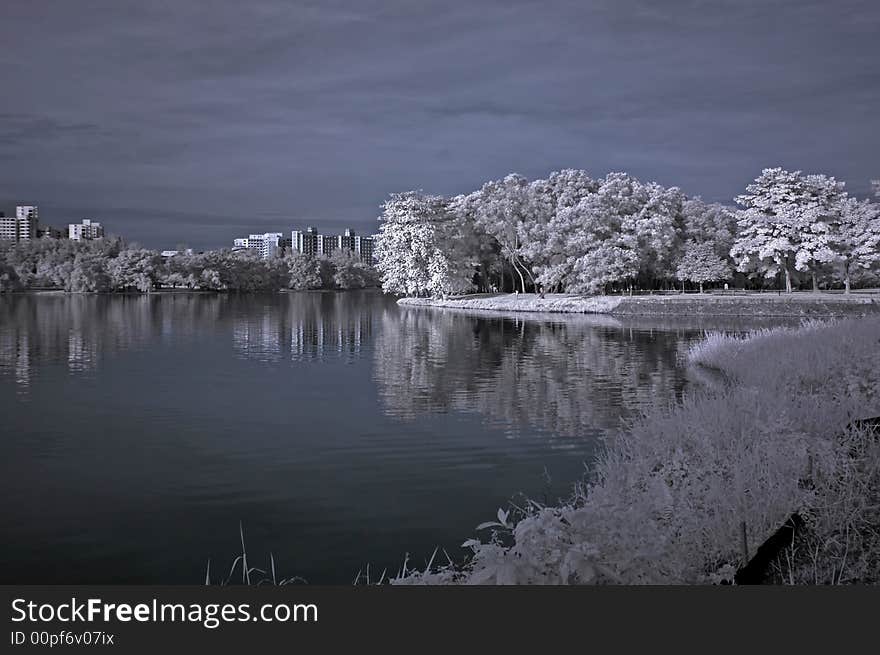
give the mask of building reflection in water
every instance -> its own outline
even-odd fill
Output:
[[[233,342],[235,350],[242,357],[270,362],[289,360],[321,360],[327,358],[344,358],[352,360],[360,357],[365,346],[371,339],[373,327],[373,311],[378,295],[366,293],[323,293],[285,293],[280,300],[276,298],[260,307],[236,315],[233,320]]]
[[[21,393],[25,393],[30,384],[31,365],[30,360],[29,335],[27,333],[4,331],[0,332],[0,374],[10,375],[15,381]]]
[[[0,298],[0,378],[13,378],[20,392],[25,393],[43,366],[65,366],[70,374],[84,374],[96,370],[104,359],[116,353],[143,346],[158,338],[172,335],[176,338],[195,333],[197,322],[208,318],[217,319],[223,300],[217,296],[195,295],[136,295],[27,294]]]
[[[0,298],[0,378],[14,379],[20,392],[26,391],[42,366],[65,366],[71,374],[83,374],[96,370],[106,358],[123,351],[155,345],[164,341],[198,340],[210,332],[219,334],[231,330],[233,351],[241,357],[263,361],[324,359],[328,357],[359,358],[372,337],[374,310],[394,302],[376,293],[275,293],[263,296],[175,293],[143,295],[26,294]]]

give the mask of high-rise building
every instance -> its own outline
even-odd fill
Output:
[[[18,221],[19,240],[31,239],[36,238],[39,220],[38,206],[17,206],[16,211],[16,217]]]
[[[287,240],[283,238],[283,233],[265,233],[263,234],[251,234],[246,238],[236,238],[233,242],[233,249],[249,249],[257,251],[263,259],[269,258],[285,247]]]
[[[38,227],[38,208],[35,206],[17,206],[15,217],[10,217],[0,214],[0,239],[16,241],[27,240],[36,238]]]
[[[283,247],[282,243],[284,241],[282,233],[266,233],[262,235],[262,244],[260,248],[260,253],[262,258],[265,259],[272,257],[279,253]],[[254,238],[252,234],[250,238]]]
[[[39,217],[38,206],[17,206],[16,211],[16,217],[19,219],[31,219],[37,222]]]
[[[307,255],[316,255],[320,254],[319,247],[319,242],[317,230],[313,227],[308,227],[305,232],[294,230],[291,234],[291,238],[292,250]]]
[[[354,236],[354,251],[359,257],[361,261],[372,266],[376,263],[373,256],[374,250],[374,240],[372,237]]]
[[[342,235],[338,237],[339,243],[339,248],[349,250],[354,250],[354,246],[355,232],[350,229],[346,229]]]
[[[319,234],[317,238],[318,240],[318,253],[322,255],[328,256],[332,254],[332,252],[338,248],[338,239],[336,236],[326,235],[321,235]]]
[[[373,238],[356,236],[354,230],[346,229],[342,235],[320,235],[315,228],[309,227],[305,232],[294,230],[291,235],[292,250],[306,255],[329,255],[336,250],[347,250],[355,253],[363,262],[373,265]]]
[[[81,223],[77,224],[69,224],[68,229],[68,237],[72,240],[88,240],[102,238],[104,235],[104,229],[102,225],[89,219],[83,219]]]
[[[18,229],[18,220],[14,217],[10,217],[0,216],[0,239],[5,240],[17,241]]]

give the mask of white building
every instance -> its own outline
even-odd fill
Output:
[[[18,241],[32,239],[36,238],[38,229],[38,208],[35,206],[18,206],[16,209],[16,216],[12,217],[7,217],[0,212],[0,239]]]
[[[17,206],[16,211],[16,216],[19,220],[23,220],[30,219],[36,222],[38,219],[39,215],[37,206]]]
[[[83,219],[80,224],[69,224],[68,229],[68,237],[72,240],[86,240],[102,238],[104,235],[104,229],[100,223],[91,221],[90,219]]]
[[[283,237],[283,233],[264,233],[262,234],[251,234],[246,238],[236,238],[233,242],[233,249],[249,249],[257,251],[263,259],[271,257],[280,249],[288,245]]]

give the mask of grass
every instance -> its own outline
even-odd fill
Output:
[[[224,586],[232,584],[237,571],[240,571],[241,584],[258,586],[267,584],[279,586],[296,583],[305,583],[306,580],[297,576],[288,578],[281,578],[277,575],[274,554],[270,552],[268,569],[264,569],[249,566],[243,526],[242,522],[239,522],[239,529],[241,548],[241,552],[234,560],[225,578],[212,578],[211,563],[209,558],[206,566],[205,585],[209,586],[213,584]]]
[[[582,484],[568,502],[553,507],[531,502],[514,517],[499,513],[499,520],[484,524],[481,537],[464,542],[474,553],[465,565],[412,571],[392,582],[434,584],[505,584],[626,583],[703,584],[732,582],[735,571],[795,512],[804,518],[804,525],[772,568],[775,582],[825,584],[880,582],[880,445],[872,429],[852,425],[855,419],[880,415],[880,320],[873,317],[766,330],[743,337],[711,335],[688,354],[692,364],[720,370],[726,382],[717,388],[696,392],[678,403],[654,407],[610,440],[590,479]]]

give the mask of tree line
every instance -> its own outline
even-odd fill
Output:
[[[833,177],[768,168],[736,200],[738,206],[704,202],[700,197],[688,197],[678,188],[643,182],[626,173],[611,173],[596,180],[583,170],[563,170],[533,182],[516,173],[485,184],[475,192],[450,198],[413,191],[391,195],[384,205],[375,249],[384,291],[411,296],[441,296],[472,291],[514,291],[598,293],[679,288],[686,283],[703,290],[703,285],[733,280],[737,286],[755,289],[783,285],[787,292],[800,285],[850,287],[880,283],[880,204],[851,197]],[[874,182],[875,195],[880,196],[880,182]]]
[[[269,292],[281,289],[305,290],[314,289],[355,289],[379,285],[377,272],[349,251],[339,250],[328,256],[312,256],[294,252],[263,259],[253,250],[220,250],[163,257],[156,251],[126,245],[121,239],[112,238],[78,241],[45,238],[16,242],[0,242],[0,291],[36,289],[60,289],[72,292],[148,292],[161,289],[176,289],[242,292]]]

